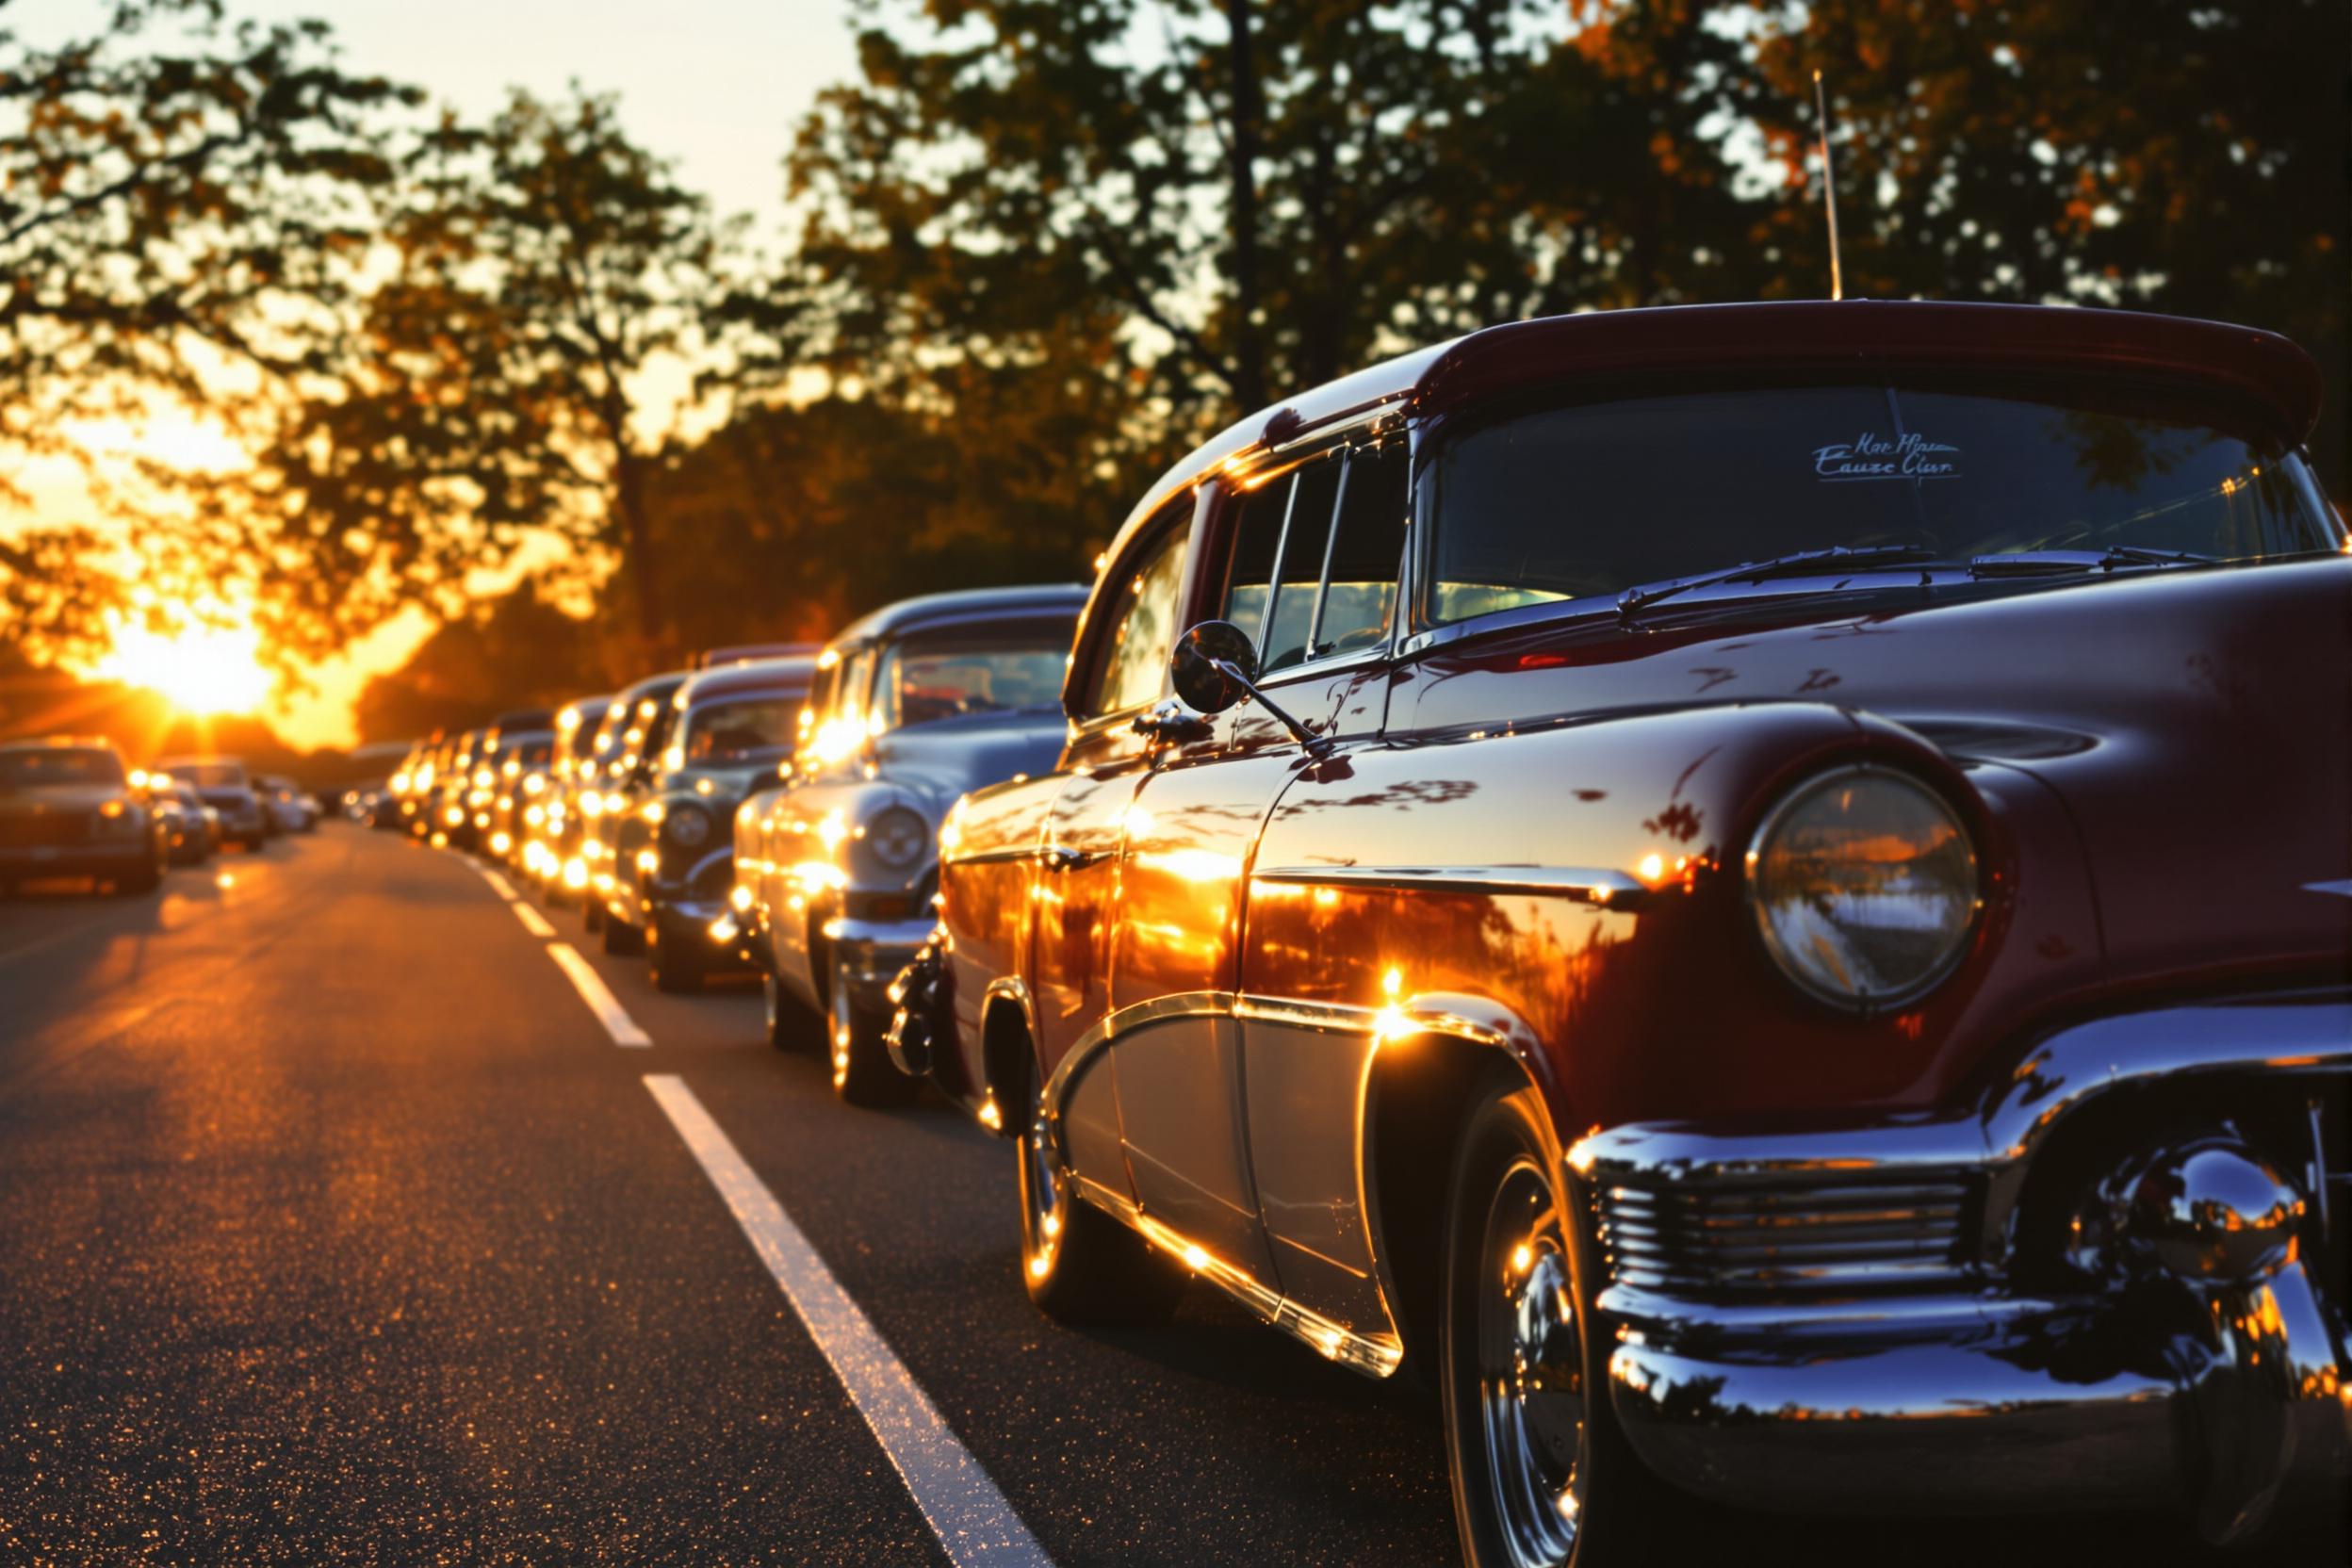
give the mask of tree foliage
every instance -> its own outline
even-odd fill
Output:
[[[1152,473],[1209,429],[1375,358],[1494,321],[1549,312],[1826,292],[1810,73],[1829,79],[1850,293],[2126,304],[2274,326],[2319,352],[2331,409],[2315,444],[2330,483],[2344,491],[2345,0],[855,0],[858,74],[822,95],[787,157],[787,253],[764,263],[593,92],[420,120],[414,91],[344,68],[323,25],[235,24],[214,0],[117,0],[79,42],[36,50],[0,29],[0,449],[71,450],[80,423],[178,401],[205,410],[247,457],[214,472],[152,469],[135,505],[148,571],[237,590],[282,650],[320,653],[418,603],[450,624],[418,659],[424,696],[384,689],[369,726],[418,723],[472,659],[491,707],[538,678],[508,654],[510,625],[566,650],[547,668],[610,682],[714,642],[818,633],[884,598],[941,587],[1080,574]],[[68,649],[122,611],[126,580],[97,532],[17,532],[0,541],[0,637]],[[533,591],[483,612],[478,596],[552,554],[566,603],[595,596],[593,637]]]

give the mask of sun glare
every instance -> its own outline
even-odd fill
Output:
[[[127,684],[148,688],[163,695],[182,711],[196,715],[240,713],[257,709],[271,690],[271,677],[259,661],[259,635],[248,625],[198,624],[167,633],[134,625],[119,626],[114,632],[112,653],[102,662],[100,674]]]

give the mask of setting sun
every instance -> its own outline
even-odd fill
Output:
[[[105,677],[157,692],[185,713],[202,715],[248,712],[259,707],[270,690],[271,677],[259,661],[259,636],[249,625],[204,623],[165,633],[133,624],[116,628],[113,651],[99,667]]]

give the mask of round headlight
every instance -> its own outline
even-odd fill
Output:
[[[690,804],[682,804],[666,810],[662,819],[662,832],[673,843],[688,848],[698,846],[710,838],[711,830],[710,818],[706,811]]]
[[[1902,1005],[1926,993],[1952,972],[1965,954],[1980,903],[1976,855],[1964,825],[1939,794],[1898,772],[1855,766],[1827,774],[1797,788],[1765,818],[1745,858],[1749,898],[1765,947],[1788,977],[1805,992],[1839,1007],[1869,1013]]]
[[[922,862],[929,853],[932,838],[930,827],[922,816],[903,806],[893,806],[879,813],[865,825],[863,835],[877,861],[892,871],[905,871]]]

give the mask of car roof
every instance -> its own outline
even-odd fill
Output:
[[[1085,604],[1089,589],[1081,583],[1025,585],[936,594],[895,601],[865,614],[835,634],[830,646],[865,643],[923,628],[1031,615],[1047,616],[1066,612],[1073,615]]]
[[[801,641],[789,641],[724,645],[707,649],[695,655],[690,663],[697,671],[706,671],[730,664],[804,655],[813,656],[821,650],[823,644]]]
[[[678,688],[672,699],[675,706],[686,709],[697,703],[750,693],[805,691],[813,683],[817,663],[814,655],[770,659],[725,665],[697,673]]]
[[[1549,317],[1491,327],[1368,367],[1238,420],[1174,465],[1145,493],[1122,526],[1108,553],[1115,558],[1170,496],[1223,468],[1250,463],[1256,454],[1388,408],[1423,416],[1511,392],[1642,372],[1852,371],[1868,376],[1918,368],[2121,375],[2232,398],[2263,412],[2291,442],[2302,441],[2317,419],[2323,392],[2319,370],[2308,353],[2284,337],[2248,327],[2147,313],[1976,302],[1852,300],[1747,302],[1641,308]]]
[[[168,771],[172,766],[187,764],[208,764],[230,763],[244,767],[244,760],[240,756],[222,754],[181,754],[158,760],[153,766],[159,770]]]
[[[649,698],[664,697],[692,676],[694,672],[685,670],[675,670],[645,678],[623,690],[615,700],[624,701],[632,707],[638,702]]]

